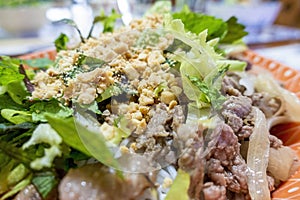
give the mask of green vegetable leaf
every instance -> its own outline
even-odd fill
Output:
[[[20,124],[26,122],[32,122],[31,115],[29,112],[16,110],[10,109],[2,109],[1,112],[2,117],[11,122],[12,123],[16,124]]]
[[[22,105],[24,100],[26,99],[29,94],[25,87],[23,82],[18,82],[14,81],[16,82],[12,82],[7,85],[7,93],[9,94],[13,101],[21,105]]]
[[[8,134],[14,132],[24,132],[35,127],[35,125],[31,123],[25,122],[27,123],[24,123],[13,125],[0,124],[0,135],[3,134]]]
[[[194,76],[188,76],[188,78],[191,82],[194,85],[202,92],[199,96],[199,100],[205,103],[209,103],[214,109],[220,109],[222,105],[222,103],[227,99],[221,94],[220,90],[221,86],[221,77],[223,77],[224,76],[226,71],[228,71],[229,67],[229,65],[224,65],[214,70],[209,74],[206,76],[204,80],[202,80],[198,77]]]
[[[69,39],[67,35],[63,33],[61,33],[57,39],[56,37],[56,40],[54,42],[56,49],[57,53],[58,52],[62,50],[67,50],[67,44],[69,41]]]
[[[232,43],[242,38],[248,34],[245,30],[245,26],[237,22],[237,18],[235,17],[231,17],[226,21],[228,30],[224,38],[221,39],[220,43]]]
[[[15,147],[15,145],[13,144],[11,144],[6,141],[0,140],[0,148],[1,152],[2,152],[7,155],[11,158],[12,158],[21,163],[22,163],[27,166],[30,166],[30,162],[33,160],[32,155],[30,155],[20,148]]]
[[[92,156],[102,163],[106,165],[110,166],[114,168],[119,169],[118,161],[115,159],[110,149],[106,140],[102,134],[99,126],[97,126],[98,121],[92,117],[88,114],[77,109],[78,112],[75,115],[75,119],[74,117],[76,129],[80,138],[82,142],[85,146],[87,150],[91,153]]]
[[[219,43],[233,43],[241,39],[248,34],[245,30],[245,26],[238,23],[236,17],[232,17],[226,21],[221,20],[223,19],[216,18],[212,16],[199,13],[195,13],[190,10],[186,5],[180,12],[173,13],[173,19],[181,19],[185,26],[185,30],[198,34],[204,30],[208,30],[208,34],[207,39],[210,40],[217,38],[220,39]]]
[[[20,74],[19,71],[19,66],[21,63],[22,62],[18,59],[10,58],[11,57],[2,56],[0,60],[0,85],[4,85],[5,86],[12,82],[15,82],[22,81],[24,77],[24,75]]]
[[[46,115],[46,118],[48,122],[52,127],[52,128],[56,130],[58,134],[62,137],[64,143],[65,143],[71,147],[89,156],[91,156],[90,152],[87,150],[85,146],[82,142],[81,138],[79,137],[78,132],[75,125],[73,117],[65,118],[60,118],[54,115],[48,115],[50,114]]]
[[[80,53],[78,60],[75,64],[77,66],[87,65],[89,67],[88,70],[84,70],[87,71],[91,71],[97,68],[99,68],[103,66],[106,62],[100,59],[88,56],[81,54]]]
[[[23,104],[18,104],[7,94],[2,94],[4,95],[0,95],[0,110],[5,108],[9,109],[20,110],[25,110],[25,108]]]
[[[34,176],[32,179],[32,183],[34,184],[38,191],[44,199],[46,199],[50,192],[57,186],[58,182],[58,181],[55,174],[53,172],[47,171],[45,172],[39,173],[34,175]]]
[[[11,197],[16,194],[24,188],[31,183],[32,176],[31,174],[29,175],[24,179],[17,184],[11,188],[11,190],[6,193],[2,196],[0,200],[4,200],[10,197]]]
[[[102,114],[102,113],[99,109],[98,105],[96,101],[92,101],[94,102],[90,104],[80,104],[79,106],[84,109],[91,111],[96,114]]]
[[[190,175],[182,170],[180,168],[177,172],[177,175],[165,199],[166,200],[172,200],[176,199],[185,200],[189,200],[188,191],[189,186],[190,182]]]
[[[52,99],[48,101],[41,101],[34,103],[31,107],[30,105],[30,110],[32,113],[32,120],[35,122],[39,121],[44,122],[46,122],[47,121],[46,116],[48,114],[54,114],[58,117],[65,118],[69,117],[73,114],[73,110],[69,108],[64,106],[56,100],[54,99]]]
[[[186,5],[182,10],[181,12],[173,13],[173,18],[176,19],[181,19],[184,25],[186,30],[198,34],[204,30],[208,30],[208,34],[207,39],[210,40],[216,38],[220,38],[222,39],[227,33],[227,24],[221,19],[216,18],[212,16],[201,14],[203,13],[195,13],[190,10]]]
[[[8,181],[8,177],[11,171],[12,171],[16,164],[17,163],[13,160],[7,155],[2,152],[0,152],[0,162],[1,160],[0,167],[0,172],[1,176],[0,183],[0,195],[4,193],[8,190],[11,185],[9,185]]]
[[[102,9],[100,15],[94,17],[93,24],[88,35],[88,38],[91,37],[95,24],[99,23],[99,22],[103,24],[103,29],[102,31],[103,33],[108,32],[113,32],[115,25],[116,20],[120,18],[122,16],[116,12],[115,9],[112,9],[111,14],[107,16]]]
[[[8,182],[8,185],[14,185],[21,181],[23,179],[30,173],[29,169],[25,168],[27,167],[21,163],[22,164],[18,164],[9,174],[7,178]]]
[[[105,89],[106,90],[102,93],[101,94],[96,100],[98,101],[96,102],[101,102],[113,96],[116,96],[122,93],[123,92],[121,88],[117,85],[116,84],[112,85]]]
[[[24,64],[25,62],[28,66],[41,69],[45,69],[49,68],[49,67],[54,65],[54,61],[53,61],[48,58],[37,58],[33,59],[30,59],[24,60]],[[55,44],[56,46],[56,42],[55,40]],[[58,51],[57,47],[56,48]]]

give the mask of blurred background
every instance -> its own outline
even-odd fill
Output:
[[[118,25],[127,24],[134,18],[141,17],[145,12],[156,0],[0,0],[0,55],[9,55],[14,56],[53,47],[53,41],[62,33],[75,38],[77,34],[73,28],[63,23],[56,22],[65,18],[73,19],[81,30],[84,36],[88,34],[88,31],[91,26],[94,16],[98,15],[102,12],[109,14],[113,8],[123,16]],[[180,10],[185,3],[196,12],[201,12],[212,15],[226,20],[232,16],[236,16],[240,23],[244,24],[249,33],[245,39],[245,43],[257,51],[268,56],[268,50],[277,48],[283,46],[289,45],[288,48],[276,50],[278,52],[285,52],[285,54],[296,54],[300,53],[300,0],[170,0],[174,10]],[[95,28],[93,35],[99,34],[102,28],[99,23]],[[287,62],[273,51],[269,55],[275,57],[280,61]],[[300,60],[293,57],[294,63],[286,63],[298,67]]]

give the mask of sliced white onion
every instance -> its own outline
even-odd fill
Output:
[[[268,170],[272,175],[275,179],[282,181],[286,181],[289,177],[293,168],[294,160],[295,156],[296,156],[294,151],[290,148],[285,146],[282,147],[277,149],[271,148],[270,149],[269,159]]]
[[[247,156],[247,160],[248,172],[247,174],[248,180],[247,180],[249,192],[252,200],[270,200],[270,192],[268,186],[267,176],[266,172],[268,164],[269,151],[270,147],[269,136],[269,132],[266,119],[263,113],[257,108],[253,106],[253,110],[255,119],[255,126],[251,135],[249,139],[249,144]]]
[[[278,82],[269,74],[265,73],[266,74],[259,74],[256,79],[255,82],[255,88],[256,88],[258,92],[266,92],[273,96],[282,100],[282,106],[285,106],[282,109],[286,110],[285,116],[287,117],[284,120],[282,117],[283,122],[290,121],[300,122],[300,101],[295,94],[287,90],[280,86]]]

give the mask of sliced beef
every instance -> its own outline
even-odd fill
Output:
[[[34,185],[31,184],[27,186],[22,190],[18,193],[14,199],[15,200],[41,200],[43,199],[37,190]],[[55,199],[54,197],[53,199]]]
[[[220,161],[220,160],[212,158],[207,161],[207,170],[208,168],[207,174],[210,179],[214,181],[215,184],[219,185],[226,186],[226,182],[225,173],[224,175],[225,170]]]
[[[245,90],[245,88],[241,85],[239,83],[240,78],[237,74],[230,72],[228,72],[225,77],[224,77],[222,82],[221,89],[222,94],[226,95],[238,96],[242,95],[242,94]]]
[[[243,125],[243,119],[247,116],[248,116],[252,109],[252,102],[250,98],[243,96],[234,97],[236,96],[231,96],[224,102],[223,107],[221,113],[223,117],[224,117],[227,124],[232,128],[235,133],[237,133]]]
[[[207,157],[207,173],[208,177],[215,185],[227,187],[227,191],[228,190],[235,193],[242,193],[246,195],[248,193],[247,184],[247,175],[246,177],[247,166],[244,159],[240,156],[240,145],[237,137],[234,133],[231,127],[225,124],[218,125],[222,127],[220,135],[214,149],[212,149],[211,153]]]
[[[243,125],[239,131],[238,131],[237,135],[240,141],[241,140],[242,140],[246,138],[249,138],[253,131],[254,126],[248,125]]]
[[[268,118],[272,116],[280,109],[281,103],[279,99],[272,97],[269,94],[265,93],[255,93],[251,96],[252,102],[253,100],[253,105],[257,107],[265,114],[266,118]]]
[[[165,160],[169,163],[175,162],[179,152],[175,152],[173,151],[175,143],[174,142],[174,136],[175,132],[185,120],[185,117],[181,106],[176,106],[172,109],[169,109],[166,104],[161,103],[152,108],[150,112],[150,119],[146,129],[145,134],[140,135],[135,139],[136,143],[136,147],[141,151],[152,155],[153,160]]]
[[[270,134],[269,136],[270,146],[272,148],[278,149],[279,148],[283,146],[283,142],[278,138],[275,136]]]
[[[207,182],[204,184],[203,191],[203,195],[205,200],[225,200],[227,199],[226,194],[226,187],[224,186],[216,185],[212,182]]]

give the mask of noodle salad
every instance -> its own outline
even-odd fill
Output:
[[[103,31],[98,37],[92,36],[93,27],[87,38],[83,38],[78,30],[81,41],[77,46],[71,48],[67,46],[69,38],[63,33],[55,41],[57,54],[54,62],[46,58],[27,60],[2,56],[0,62],[0,191],[1,199],[99,199],[103,200],[122,199],[164,199],[168,200],[203,199],[271,199],[271,194],[281,182],[286,181],[299,165],[297,156],[293,150],[283,144],[281,140],[270,133],[270,129],[276,125],[300,121],[300,103],[297,97],[285,89],[267,72],[240,59],[239,53],[247,48],[241,39],[247,34],[234,16],[226,21],[214,17],[193,12],[186,7],[179,12],[155,13],[151,12],[142,18],[133,20],[128,26],[114,27],[114,23],[120,16],[113,11],[110,16],[103,15],[95,17],[94,24],[99,22],[103,23]],[[77,28],[75,22],[65,19],[65,23]]]

